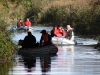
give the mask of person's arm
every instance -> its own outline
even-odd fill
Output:
[[[65,31],[63,29],[62,34],[64,37],[65,35]]]
[[[30,21],[30,26],[32,26],[32,23]]]
[[[40,41],[40,45],[42,45],[43,37],[41,35]]]
[[[54,35],[57,36],[57,30],[55,28],[54,32]]]
[[[52,40],[51,38],[51,35],[48,34],[48,39],[50,44]]]
[[[36,44],[36,39],[34,35],[34,41]]]
[[[26,22],[24,22],[24,26],[26,26]]]
[[[21,22],[21,26],[23,26],[23,22]]]
[[[17,27],[19,27],[19,23],[17,21]]]
[[[27,36],[26,36],[23,41],[22,46],[22,48],[25,48],[26,44],[26,40]]]

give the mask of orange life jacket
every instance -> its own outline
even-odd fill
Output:
[[[18,24],[20,26],[24,25],[23,24],[23,23],[19,21]]]
[[[43,34],[43,38],[44,42],[48,42],[48,34],[47,32],[44,36]]]
[[[65,34],[64,30],[56,29],[55,28],[54,33],[57,37],[61,37],[65,35]]]
[[[25,26],[31,26],[31,22],[29,21],[27,21],[23,24],[25,24]]]

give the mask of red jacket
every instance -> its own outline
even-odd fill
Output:
[[[23,24],[26,26],[32,26],[31,22],[29,21],[27,21]]]
[[[17,23],[18,26],[23,26],[23,23],[19,21]]]
[[[54,31],[55,36],[60,37],[64,36],[65,34],[65,33],[63,29],[57,29],[57,27]]]
[[[50,45],[51,43],[51,37],[47,32],[46,34],[41,36],[40,43],[41,46],[42,42],[43,41],[44,41],[44,45]]]

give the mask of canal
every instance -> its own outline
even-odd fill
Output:
[[[76,45],[72,45],[60,46],[56,46],[58,47],[58,51],[57,55],[53,56],[48,56],[50,55],[43,57],[36,57],[28,59],[26,58],[27,59],[22,59],[22,57],[16,54],[14,54],[14,58],[15,57],[12,61],[13,62],[8,62],[1,64],[0,65],[0,75],[100,75],[100,52],[92,46],[90,45],[95,43],[93,39],[92,41],[90,40],[84,39],[84,40],[80,38],[76,38],[79,42],[81,41],[85,41],[86,43],[86,45],[80,45],[82,44]],[[13,39],[14,43],[16,43],[17,45],[18,40],[22,39],[28,34],[25,32],[16,32],[13,34],[15,34],[12,39]],[[38,28],[39,27],[34,27],[35,31],[34,30],[33,34],[36,38],[37,41],[39,41],[41,35],[40,33],[41,29],[45,29],[49,31],[51,28],[46,27],[42,27]]]

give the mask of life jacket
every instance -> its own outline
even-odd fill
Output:
[[[48,40],[48,34],[47,32],[44,36],[43,34],[43,38],[44,42],[48,42],[49,38]]]
[[[31,26],[31,22],[29,21],[27,21],[23,24],[26,26]]]
[[[17,25],[22,26],[23,24],[23,23],[19,21],[17,24]]]
[[[55,36],[60,37],[64,36],[65,33],[64,30],[56,29],[54,31]]]

